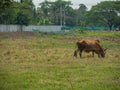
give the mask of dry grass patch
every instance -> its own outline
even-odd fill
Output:
[[[0,89],[3,90],[56,90],[69,90],[67,89],[74,90],[119,90],[120,88],[119,84],[120,82],[120,71],[119,73],[120,65],[120,56],[118,52],[120,51],[119,43],[115,43],[114,41],[110,41],[109,44],[105,41],[103,41],[102,45],[106,45],[109,49],[108,50],[105,58],[98,58],[97,54],[95,57],[91,57],[90,53],[83,53],[83,58],[73,58],[73,53],[75,49],[75,47],[74,40],[68,39],[63,39],[67,37],[65,36],[61,36],[62,39],[58,38],[54,38],[58,36],[53,36],[43,36],[38,36],[40,35],[29,38],[4,38],[0,39]]]

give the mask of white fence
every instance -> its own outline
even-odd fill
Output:
[[[61,26],[50,25],[48,26],[36,26],[30,25],[28,26],[22,26],[22,31],[34,31],[47,32],[56,32],[61,31]],[[0,32],[12,32],[21,31],[21,26],[19,25],[0,25]]]

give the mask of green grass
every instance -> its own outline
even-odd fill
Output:
[[[110,31],[112,32],[108,31],[110,32],[106,31],[88,31],[85,33],[89,36],[93,36],[104,37],[120,37],[120,32],[118,32]]]
[[[69,34],[59,34],[61,33],[55,34],[38,34],[31,37],[31,36],[13,36],[8,33],[4,35],[1,34],[0,39],[0,90],[119,90],[120,88],[120,54],[119,56],[120,48],[119,37],[118,32],[86,32],[82,34],[81,33],[77,33],[73,35]],[[84,53],[82,59],[78,58],[73,58],[73,53],[75,49],[75,43],[77,39],[78,38],[99,38],[101,41],[101,45],[108,48],[105,58],[98,58],[96,54],[94,58],[89,55],[92,53]]]

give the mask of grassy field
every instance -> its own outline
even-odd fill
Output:
[[[25,32],[21,33],[16,32],[6,33],[0,33],[0,90],[120,90],[120,32],[108,32],[100,31],[102,32],[96,31],[95,32],[91,31],[92,32],[86,31],[88,32],[84,32],[80,33],[81,32],[72,33],[66,34],[68,33],[61,33],[57,34],[53,33],[47,34],[49,33],[37,33]],[[76,40],[82,38],[100,39],[101,43],[102,46],[108,48],[105,58],[98,58],[96,54],[95,57],[91,57],[91,53],[83,53],[83,58],[75,58],[73,57],[73,53],[76,48],[75,44]]]

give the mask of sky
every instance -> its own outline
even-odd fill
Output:
[[[109,0],[64,0],[67,1],[71,1],[73,5],[71,6],[76,9],[79,7],[79,4],[83,4],[87,6],[86,7],[88,8],[89,11],[90,9],[93,5],[97,5],[97,3],[100,3],[102,1],[111,1]],[[36,6],[40,5],[38,4],[45,1],[44,0],[33,0],[33,2]],[[55,0],[47,0],[50,1],[57,1]]]

